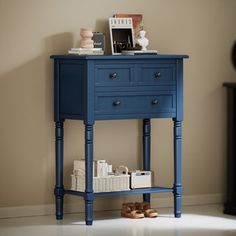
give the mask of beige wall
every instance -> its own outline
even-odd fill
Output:
[[[225,90],[222,86],[223,81],[232,81],[236,80],[236,74],[230,63],[230,50],[233,42],[236,38],[236,0],[150,0],[146,1],[136,0],[104,0],[96,1],[88,0],[84,1],[80,0],[0,0],[0,50],[1,54],[0,73],[0,182],[0,207],[28,205],[48,204],[53,203],[54,169],[54,135],[53,112],[53,80],[52,61],[48,60],[51,54],[65,53],[71,46],[78,46],[80,27],[92,27],[94,30],[108,32],[107,18],[117,12],[140,13],[144,14],[144,27],[147,31],[147,36],[150,40],[150,48],[156,49],[161,53],[175,53],[188,54],[191,58],[185,61],[184,104],[185,110],[183,136],[183,179],[186,195],[224,193],[226,146]],[[140,121],[100,121],[95,124],[95,157],[109,160],[113,165],[126,164],[131,168],[137,168],[139,163],[141,138]],[[155,169],[156,183],[172,185],[172,153],[171,146],[172,122],[168,120],[155,120],[151,123],[153,127],[152,138],[153,169]],[[73,159],[83,157],[83,126],[81,121],[66,121],[65,128],[65,149],[66,183],[68,184]],[[67,202],[72,200],[67,197]]]

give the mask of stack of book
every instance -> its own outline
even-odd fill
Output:
[[[103,52],[102,48],[71,48],[68,52],[69,54],[78,55],[102,55],[104,54],[104,50]]]

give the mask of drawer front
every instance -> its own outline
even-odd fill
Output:
[[[163,94],[141,95],[124,95],[120,96],[108,95],[100,95],[96,97],[95,106],[95,114],[101,114],[105,115],[110,114],[125,114],[148,113],[171,112],[175,112],[175,93],[169,93],[167,94]]]
[[[100,65],[96,67],[95,72],[95,85],[98,86],[130,86],[132,77],[133,69],[132,65]]]
[[[143,65],[138,68],[137,83],[139,85],[171,85],[175,84],[175,69],[174,65],[168,64],[146,64],[148,65]]]

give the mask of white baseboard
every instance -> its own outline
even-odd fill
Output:
[[[50,215],[55,213],[55,208],[54,204],[50,204],[46,205],[36,205],[26,206],[8,207],[4,207],[0,208],[0,218],[5,218],[20,217],[31,216]],[[183,206],[197,205],[216,204],[220,204],[224,202],[224,195],[220,193],[218,194],[192,195],[183,195]],[[119,210],[123,202],[132,201],[137,201],[137,197],[129,196],[130,197],[109,198],[104,201],[104,198],[100,198],[96,199],[94,206],[94,211],[115,210]],[[154,197],[152,200],[152,207],[157,208],[169,207],[173,207],[173,197],[167,197],[163,198]],[[69,203],[64,205],[64,213],[75,213],[84,212],[84,204],[81,198],[77,203]],[[141,197],[140,200],[141,202]]]

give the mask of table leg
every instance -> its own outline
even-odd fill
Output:
[[[151,124],[150,119],[143,119],[143,169],[146,170],[150,170],[150,156],[151,138]],[[143,194],[143,201],[148,202],[150,202],[150,194]]]
[[[181,174],[182,170],[182,122],[174,119],[174,189],[174,214],[176,218],[180,218],[181,217],[182,205],[182,178]]]
[[[93,221],[93,203],[94,199],[93,186],[93,125],[89,124],[85,124],[85,157],[86,181],[85,198],[84,196],[85,203],[86,225],[92,225]]]
[[[55,199],[56,211],[56,219],[58,220],[63,219],[63,199],[64,195],[63,191],[64,187],[63,186],[63,122],[56,122],[55,125],[55,147],[56,175],[56,184],[54,190]]]

